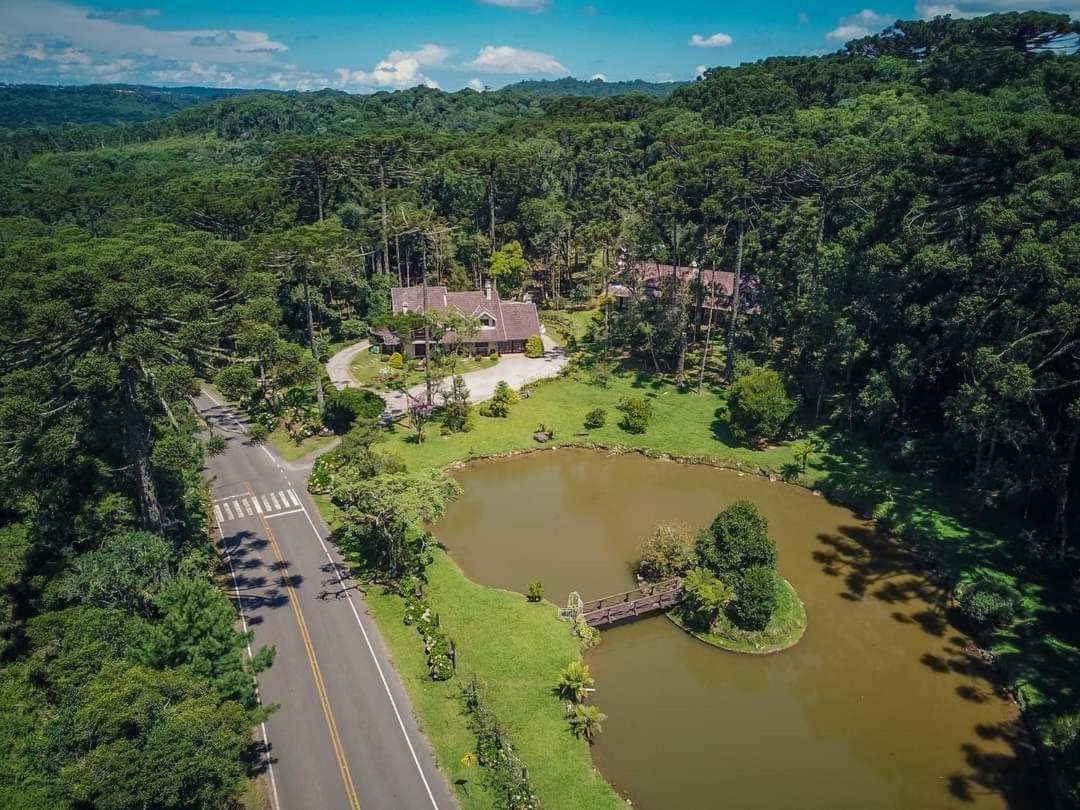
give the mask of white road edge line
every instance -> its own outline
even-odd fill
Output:
[[[237,602],[237,610],[245,636],[249,631],[241,601],[241,596],[229,546],[226,542],[220,520],[215,519],[223,549],[233,582],[234,592]],[[281,810],[275,776],[271,757],[269,753],[270,745],[265,720],[259,724],[265,748],[264,755],[266,761],[271,789],[273,806],[274,810]],[[250,661],[253,657],[250,638],[246,643],[246,650]],[[261,704],[261,699],[256,678],[256,696]]]
[[[334,560],[323,538],[314,523],[305,506],[301,503],[300,509],[304,514],[323,551],[334,570],[339,584],[342,588],[362,634],[368,650],[379,674],[381,681],[413,760],[433,808],[438,810],[438,806],[402,718],[400,711],[394,698],[382,667],[375,652],[367,631],[364,627],[350,592],[346,587],[340,572],[339,564]]]
[[[391,691],[386,677],[367,632],[363,625],[351,594],[345,587],[338,565],[334,560],[324,540],[305,507],[301,503],[301,509],[326,556],[333,567],[339,584],[342,588],[362,634],[368,650],[379,674],[382,683],[417,770],[433,808],[438,810],[438,806],[406,728],[399,709]],[[260,444],[259,446],[272,462],[280,469],[278,462],[266,447]],[[204,390],[203,392],[218,408],[223,406]]]

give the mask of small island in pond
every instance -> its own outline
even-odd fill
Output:
[[[775,542],[769,537],[767,521],[754,504],[740,500],[724,509],[707,529],[703,530],[692,544],[679,526],[660,525],[644,546],[638,565],[638,576],[645,580],[658,581],[674,576],[682,576],[683,594],[681,602],[667,614],[674,623],[700,640],[729,651],[762,654],[788,649],[801,639],[807,627],[806,610],[793,586],[777,573],[778,557]]]

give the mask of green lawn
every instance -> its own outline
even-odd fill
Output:
[[[283,459],[289,462],[294,462],[313,452],[324,448],[336,442],[339,437],[331,435],[310,437],[302,440],[298,443],[293,440],[285,429],[280,426],[269,434],[268,441]]]
[[[444,553],[438,552],[427,572],[429,581],[427,593],[446,633],[456,642],[458,653],[458,676],[444,683],[428,679],[425,656],[416,628],[403,624],[404,603],[399,597],[382,593],[379,587],[370,587],[365,600],[380,627],[410,693],[420,722],[435,748],[440,763],[464,808],[494,808],[500,806],[481,784],[484,769],[462,765],[463,755],[475,751],[475,739],[465,726],[458,693],[469,672],[475,672],[490,686],[490,699],[496,713],[506,727],[517,752],[528,767],[531,784],[547,808],[616,808],[625,806],[613,790],[593,768],[587,744],[571,735],[560,700],[551,692],[561,669],[581,656],[578,644],[550,602],[530,603],[521,595],[471,583]]]
[[[387,363],[389,356],[364,352],[355,355],[349,368],[359,382],[377,390],[387,390],[400,387],[401,371],[392,370]],[[460,357],[453,369],[454,374],[464,374],[494,366],[497,362],[497,356],[485,357]],[[423,361],[411,361],[406,380],[408,387],[425,382]],[[445,359],[433,364],[432,377],[435,381],[451,374],[451,364]]]
[[[723,611],[709,632],[701,632],[688,628],[676,609],[666,614],[675,624],[704,642],[728,651],[756,654],[768,654],[782,651],[795,645],[804,635],[807,625],[807,615],[803,604],[790,582],[783,579],[775,612],[767,627],[761,631],[746,631],[735,626]]]
[[[565,346],[570,338],[583,339],[597,309],[585,309],[583,310],[546,310],[539,313],[540,319],[545,326],[546,333],[557,345]]]
[[[477,415],[475,431],[443,437],[433,430],[424,445],[414,445],[411,431],[402,425],[395,428],[385,446],[400,453],[411,468],[442,467],[458,461],[541,447],[531,437],[540,423],[555,431],[555,440],[545,447],[563,444],[596,444],[713,461],[750,470],[780,473],[784,466],[795,463],[793,454],[784,446],[762,451],[738,446],[717,414],[723,399],[707,389],[705,393],[683,392],[673,385],[633,375],[612,375],[606,386],[590,382],[586,376],[576,375],[540,384],[529,397],[513,407],[508,418],[490,418]],[[630,434],[617,425],[622,414],[616,408],[621,398],[641,395],[653,404],[654,417],[646,434]],[[607,424],[602,428],[589,431],[582,426],[586,412],[598,407],[607,409]]]

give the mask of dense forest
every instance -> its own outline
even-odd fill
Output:
[[[359,97],[336,92],[239,95],[188,107],[166,118],[137,122],[114,112],[96,119],[127,123],[27,129],[0,134],[0,577],[5,665],[0,676],[0,805],[24,807],[222,807],[237,793],[253,755],[249,731],[260,715],[251,680],[272,650],[245,664],[229,601],[214,588],[215,564],[198,472],[204,451],[188,400],[198,384],[237,360],[254,361],[269,385],[266,408],[285,408],[284,391],[319,379],[306,334],[309,303],[318,351],[386,321],[389,287],[428,278],[464,290],[492,275],[506,296],[528,293],[548,311],[600,305],[603,313],[578,347],[581,363],[627,365],[698,388],[712,351],[722,386],[751,364],[776,370],[799,405],[798,421],[838,431],[886,454],[898,468],[949,479],[990,519],[1012,528],[1000,554],[1051,594],[1052,612],[1029,632],[1074,634],[1080,587],[1080,25],[1064,15],[1032,13],[902,22],[824,57],[779,58],[709,72],[668,95],[551,95],[522,88],[450,94],[424,88]],[[616,310],[603,295],[627,264],[691,264],[733,271],[754,297],[715,319],[699,287],[680,285]],[[1062,793],[1080,801],[1080,705],[1065,693],[1051,696],[1034,720],[1061,775]],[[4,121],[35,121],[36,93],[3,101]]]
[[[641,80],[623,81],[609,81],[600,77],[587,81],[566,77],[561,79],[547,80],[530,80],[518,82],[498,92],[528,92],[551,96],[563,96],[606,97],[630,94],[640,94],[659,97],[666,97],[688,82],[649,82]]]
[[[0,84],[0,129],[44,127],[66,124],[110,124],[140,122],[169,115],[187,107],[223,97],[253,91],[195,87],[181,87],[169,88],[128,85],[53,86]]]

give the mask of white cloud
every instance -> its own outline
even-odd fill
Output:
[[[697,33],[693,34],[687,43],[693,47],[708,48],[723,47],[727,47],[732,45],[734,41],[730,35],[721,32],[717,32],[707,37]]]
[[[145,23],[161,16],[155,8],[89,9],[64,0],[0,0],[0,17],[3,21],[4,36],[0,53],[0,81],[60,83],[97,82],[121,82],[194,83],[225,86],[274,86],[268,75],[280,71],[275,60],[289,48],[266,32],[248,30],[151,28]]]
[[[425,43],[415,50],[410,51],[396,50],[390,52],[388,59],[392,61],[411,59],[423,66],[430,66],[442,64],[452,54],[454,50],[432,43]]]
[[[337,68],[338,86],[358,85],[365,87],[384,89],[398,89],[421,85],[432,88],[438,88],[438,83],[423,72],[422,68],[443,64],[452,53],[451,49],[432,43],[426,43],[414,51],[393,50],[370,70]]]
[[[187,67],[157,70],[151,73],[154,81],[166,84],[175,84],[226,87],[234,86],[237,79],[236,75],[223,69],[216,65],[197,62],[191,62]]]
[[[804,11],[800,11],[797,16],[797,19],[800,24],[808,24],[810,21],[810,17],[808,13]]]
[[[704,65],[698,65],[695,69],[695,78],[703,78],[708,68]]]
[[[466,86],[478,92],[484,92],[488,89],[484,82],[478,78],[471,78]]]
[[[267,33],[258,31],[209,29],[201,30],[160,29],[129,21],[129,16],[102,16],[101,11],[91,12],[61,0],[37,0],[32,3],[2,0],[0,7],[5,33],[13,42],[21,39],[58,41],[92,54],[126,54],[134,52],[151,53],[161,59],[174,59],[186,62],[201,60],[223,62],[266,62],[271,55],[289,50],[286,45],[271,39]]]
[[[478,4],[514,9],[518,9],[534,11],[545,11],[550,5],[550,0],[477,0]]]
[[[482,72],[502,74],[569,74],[567,68],[549,55],[542,52],[520,49],[509,46],[497,46],[489,45],[482,48],[474,59],[466,64],[466,67]]]
[[[954,0],[950,2],[936,2],[925,0],[918,0],[916,7],[917,14],[924,19],[931,19],[936,16],[949,15],[956,17],[972,17],[999,12],[1036,10],[1070,14],[1075,19],[1080,19],[1080,0]]]
[[[608,82],[606,75],[602,73],[595,73],[591,78],[591,80],[595,81]]]
[[[867,36],[887,26],[892,20],[886,15],[880,14],[870,9],[865,9],[856,14],[841,18],[837,27],[826,34],[826,39],[831,40],[845,42],[849,40]]]

